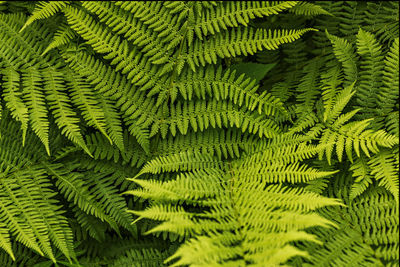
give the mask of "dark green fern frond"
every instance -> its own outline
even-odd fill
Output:
[[[163,262],[169,256],[169,252],[162,252],[158,250],[152,249],[134,249],[126,251],[124,255],[120,256],[112,262],[109,266],[117,267],[122,266],[126,266],[126,267],[134,265],[141,266],[157,267],[166,266]]]
[[[393,42],[391,47],[386,56],[384,62],[384,67],[382,80],[383,84],[380,91],[377,97],[378,99],[377,104],[380,109],[380,115],[387,115],[387,113],[391,111],[395,108],[397,100],[399,99],[399,93],[397,89],[399,88],[399,38],[396,38]]]
[[[378,185],[386,188],[389,192],[393,194],[395,200],[398,201],[399,199],[399,174],[397,166],[396,167],[395,157],[393,157],[393,151],[386,149],[381,151],[375,155],[367,162],[371,170],[371,175],[373,175],[377,181],[379,181]]]
[[[364,118],[372,118],[377,108],[377,103],[370,99],[377,99],[378,91],[377,91],[382,85],[381,78],[383,67],[383,62],[382,47],[377,42],[372,34],[361,29],[360,29],[357,35],[357,52],[361,57],[361,70],[359,74],[360,83],[357,89],[356,100],[358,104],[362,109]]]
[[[348,86],[349,85],[358,79],[357,58],[354,48],[351,43],[347,42],[346,40],[330,34],[327,31],[326,34],[333,46],[333,50],[336,57],[342,64],[346,82],[345,81],[344,86]]]
[[[376,34],[380,41],[385,42],[391,42],[396,39],[399,35],[399,6],[398,2],[394,1],[381,1],[377,2],[367,2],[367,10],[365,10],[365,20],[368,24],[366,29]]]
[[[369,166],[367,157],[363,155],[361,157],[357,158],[357,160],[353,163],[349,169],[349,170],[353,172],[352,176],[355,178],[350,192],[349,199],[352,200],[359,196],[360,195],[373,183],[372,178],[370,166]]]
[[[320,212],[324,217],[332,219],[338,224],[338,228],[334,229],[314,228],[311,232],[323,239],[325,245],[321,246],[317,245],[307,246],[307,249],[314,257],[309,260],[302,260],[300,265],[295,266],[347,266],[355,264],[358,266],[396,266],[399,256],[398,250],[399,242],[398,236],[399,232],[398,227],[398,221],[399,211],[397,201],[385,191],[375,187],[350,202],[346,202],[347,207],[331,207],[325,208]],[[341,176],[335,184],[336,188],[334,196],[347,199],[349,193],[348,188],[352,181]]]

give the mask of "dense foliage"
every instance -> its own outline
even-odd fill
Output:
[[[0,266],[340,266],[399,266],[399,3],[395,1],[384,2],[323,1],[319,2],[219,1],[64,1],[35,2],[0,1]]]

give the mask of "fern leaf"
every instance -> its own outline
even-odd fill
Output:
[[[399,88],[399,40],[397,37],[393,42],[393,43],[390,49],[385,58],[384,63],[383,77],[382,80],[383,84],[380,91],[379,90],[377,105],[381,108],[384,115],[391,111],[395,106],[396,100],[399,96],[397,88]]]
[[[50,155],[49,140],[48,135],[49,127],[49,123],[47,119],[47,108],[45,104],[44,95],[41,89],[42,78],[38,69],[30,68],[23,72],[22,75],[23,93],[24,99],[27,103],[29,110],[30,114],[29,115],[32,126],[32,128],[44,145],[48,154]]]
[[[106,128],[104,111],[99,107],[100,105],[96,97],[92,91],[89,86],[82,78],[77,75],[73,73],[69,73],[67,78],[69,83],[69,88],[71,92],[71,99],[72,103],[78,107],[82,112],[83,117],[86,121],[88,125],[97,128],[112,144],[112,141],[106,132]]]
[[[46,92],[50,107],[53,113],[55,120],[57,124],[61,130],[62,134],[65,134],[69,139],[77,144],[81,147],[90,155],[91,155],[86,145],[82,135],[79,130],[79,125],[78,127],[79,120],[76,115],[71,106],[69,99],[65,93],[66,89],[62,83],[62,73],[54,69],[45,69],[43,74],[44,84],[44,88]]]
[[[198,16],[196,22],[194,23],[193,30],[201,41],[206,35],[219,33],[221,30],[225,30],[229,27],[237,27],[241,25],[247,26],[250,20],[259,17],[267,16],[275,14],[284,10],[293,8],[298,3],[294,2],[274,2],[262,1],[258,2],[254,1],[248,1],[244,3],[234,2],[229,2],[217,5],[216,8],[206,10],[202,16]]]
[[[71,201],[84,211],[110,224],[111,227],[118,232],[118,227],[116,221],[111,217],[107,213],[93,198],[89,192],[87,187],[81,177],[81,176],[76,173],[72,173],[66,168],[59,164],[49,165],[51,164],[45,164],[44,167],[47,173],[56,179],[56,184],[62,194],[64,194],[67,200]]]
[[[310,28],[299,30],[274,30],[274,31],[262,29],[253,30],[253,28],[240,28],[240,27],[230,32],[226,32],[206,41],[201,42],[197,40],[192,45],[184,57],[194,72],[197,65],[198,66],[205,66],[206,64],[215,64],[218,58],[232,57],[240,55],[252,55],[255,53],[264,49],[272,50],[277,49],[279,45],[295,41],[307,32],[315,30]]]
[[[383,60],[384,58],[381,52],[382,48],[377,42],[372,34],[361,29],[360,29],[357,35],[357,51],[361,58],[361,70],[359,74],[360,83],[357,89],[356,99],[365,114],[365,118],[369,118],[375,115],[377,107],[377,103],[371,99],[377,99],[378,93],[376,89],[381,87],[381,78],[383,67]]]
[[[20,32],[24,30],[24,29],[35,21],[41,19],[47,18],[53,15],[59,11],[69,3],[69,1],[54,1],[48,2],[40,1],[35,9],[32,14],[21,29]]]
[[[10,256],[15,262],[15,258],[11,245],[12,247],[8,230],[3,222],[0,221],[0,248],[1,248],[10,255]]]
[[[76,33],[69,27],[66,25],[62,25],[58,31],[55,34],[52,41],[43,52],[41,55],[42,56],[48,52],[53,49],[61,46],[66,45],[75,37],[76,37]]]
[[[388,191],[392,193],[396,201],[398,201],[399,191],[399,182],[398,171],[396,167],[394,158],[390,152],[386,149],[381,151],[368,161],[368,165],[370,166],[371,170],[371,175],[374,175],[375,179],[379,181],[379,185],[385,187]]]
[[[343,86],[348,86],[354,82],[358,79],[357,63],[357,57],[354,50],[353,46],[348,42],[344,39],[330,34],[326,30],[326,35],[332,44],[334,53],[336,57],[342,64],[345,77],[346,81]]]
[[[370,173],[370,168],[368,164],[368,162],[365,156],[361,156],[351,165],[350,170],[353,171],[353,177],[355,177],[354,183],[352,186],[351,191],[349,196],[350,200],[354,200],[354,199],[362,194],[368,187],[368,186],[372,184],[372,177]]]
[[[19,83],[20,79],[20,76],[18,72],[11,68],[7,68],[2,71],[4,81],[2,85],[4,89],[3,93],[3,97],[6,103],[6,107],[11,111],[11,114],[16,120],[21,122],[22,136],[22,143],[25,144],[25,138],[28,126],[29,117],[28,112],[28,108],[22,99],[22,93],[18,88]]]
[[[325,10],[320,6],[312,3],[304,2],[300,2],[293,7],[294,8],[289,9],[289,12],[293,13],[297,15],[315,16],[318,15],[326,15],[333,16],[332,14]]]

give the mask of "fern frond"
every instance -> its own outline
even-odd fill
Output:
[[[399,28],[398,30],[399,22],[399,4],[394,1],[390,1],[386,2],[367,2],[367,8],[365,11],[365,16],[364,21],[367,23],[366,30],[370,31],[377,35],[378,39],[383,42],[387,43],[388,42],[390,43],[394,40],[399,37]]]
[[[204,246],[212,246],[216,257],[207,255],[210,251],[199,251],[202,261],[206,265],[219,260],[231,260],[233,264],[238,264],[243,257],[247,260],[256,264],[266,261],[265,255],[271,255],[270,246],[261,246],[268,240],[273,240],[281,238],[282,242],[276,244],[275,250],[284,253],[287,248],[287,242],[300,239],[304,240],[315,241],[314,237],[300,233],[300,229],[310,226],[310,220],[313,216],[312,224],[328,226],[329,222],[310,214],[295,213],[294,211],[307,210],[312,210],[318,206],[337,204],[334,200],[324,200],[318,195],[297,190],[293,190],[273,185],[266,188],[264,183],[240,175],[241,165],[236,165],[234,169],[228,168],[226,174],[217,169],[201,170],[179,175],[176,180],[164,183],[153,181],[133,180],[142,186],[144,191],[131,191],[130,194],[139,194],[143,197],[172,202],[183,200],[188,203],[195,203],[201,205],[212,205],[210,211],[201,212],[193,214],[187,213],[181,208],[176,209],[161,203],[143,212],[137,212],[139,216],[166,221],[152,231],[171,231],[179,234],[192,233],[197,235],[196,239],[191,239],[174,254],[168,261],[174,258],[181,258],[175,265],[191,264],[193,260],[185,256],[191,250],[200,245],[196,240],[202,240]],[[288,258],[281,256],[276,258],[266,258],[275,264],[285,262]],[[283,205],[283,211],[274,211],[277,205]],[[241,247],[236,246],[237,241],[243,243]],[[189,194],[185,192],[195,192],[195,194]],[[214,223],[213,219],[217,219],[218,223]],[[284,198],[284,202],[280,201]]]
[[[54,1],[48,2],[40,1],[37,5],[35,9],[32,14],[21,29],[20,32],[24,30],[24,29],[35,21],[40,19],[44,19],[49,17],[53,15],[59,11],[69,3],[69,1]]]
[[[324,243],[324,245],[308,244],[305,247],[301,244],[301,248],[306,249],[313,257],[306,260],[300,259],[300,265],[309,266],[331,266],[332,264],[336,266],[345,266],[353,264],[369,266],[389,266],[398,260],[398,253],[391,253],[392,249],[398,245],[398,210],[397,201],[385,191],[375,187],[356,198],[351,201],[348,200],[349,186],[353,182],[351,178],[345,175],[341,175],[332,185],[329,195],[333,197],[340,197],[345,200],[347,207],[328,207],[320,210],[320,214],[326,218],[333,220],[339,227],[335,229],[331,228],[314,228],[309,232],[318,236]]]
[[[134,84],[144,86],[150,87],[156,83],[157,78],[156,74],[157,70],[156,66],[152,66],[147,60],[142,60],[143,54],[135,49],[130,52],[128,42],[117,35],[112,34],[108,29],[103,26],[96,23],[92,17],[81,10],[71,7],[65,7],[64,11],[68,22],[75,31],[84,39],[85,39],[87,44],[91,45],[96,52],[103,54],[104,59],[112,60],[110,64],[112,65],[116,65],[116,71],[122,70],[123,74],[127,73],[127,78]],[[110,36],[104,39],[103,36]]]
[[[121,162],[122,165],[138,166],[142,166],[146,162],[148,158],[145,154],[144,151],[140,151],[140,147],[136,141],[130,136],[129,136],[127,131],[124,131],[124,149],[122,150],[113,146],[101,135],[97,133],[86,136],[87,140],[88,147],[93,155],[94,159],[98,160],[102,160],[113,161],[114,163]]]
[[[399,86],[399,38],[396,38],[393,42],[385,58],[384,63],[383,77],[382,80],[383,84],[378,94],[377,99],[378,97],[377,104],[382,110],[381,112],[384,116],[393,109],[397,100],[398,100],[399,96],[398,90]]]
[[[229,32],[223,33],[205,41],[201,41],[195,40],[192,46],[190,46],[186,54],[182,55],[194,72],[198,66],[205,66],[206,64],[214,64],[217,62],[217,58],[233,57],[241,55],[252,55],[264,49],[272,50],[277,49],[279,45],[291,42],[298,39],[307,32],[316,30],[311,28],[296,30],[274,30],[274,31],[262,29],[253,30],[253,28],[243,27],[245,28],[240,27]]]
[[[357,158],[357,160],[350,166],[349,170],[353,172],[352,176],[355,178],[349,196],[350,200],[354,200],[354,199],[362,194],[372,183],[372,179],[371,170],[369,166],[368,162],[364,155],[360,156],[362,157]]]
[[[210,67],[206,68],[198,68],[196,72],[192,72],[189,70],[181,74],[175,85],[185,100],[191,100],[194,94],[198,98],[205,99],[207,95],[223,100],[228,99],[239,106],[245,105],[250,110],[257,110],[261,114],[262,112],[267,115],[273,115],[277,112],[285,112],[282,103],[277,99],[267,92],[260,95],[256,92],[258,88],[256,81],[249,78],[246,79],[244,74],[243,74],[236,78],[235,72],[228,69],[223,73],[221,66],[217,69]]]
[[[356,100],[359,106],[363,109],[363,113],[365,113],[366,118],[372,117],[376,114],[377,104],[373,99],[377,99],[378,93],[377,89],[381,87],[381,77],[383,69],[383,60],[384,58],[381,52],[382,48],[371,33],[364,31],[360,29],[357,35],[357,53],[361,56],[361,60],[359,77],[360,81],[357,89]]]
[[[351,122],[337,129],[333,129],[329,127],[324,132],[320,140],[320,144],[324,144],[328,145],[325,152],[329,163],[335,142],[336,142],[336,154],[341,162],[344,150],[350,161],[352,161],[352,150],[353,148],[359,158],[360,154],[360,148],[370,158],[370,152],[377,153],[379,150],[377,146],[378,145],[385,147],[391,147],[399,143],[398,138],[388,134],[384,130],[374,131],[368,129],[366,130],[371,120],[364,120],[362,121],[357,121]],[[323,153],[319,153],[319,158],[322,159]]]
[[[3,81],[2,85],[3,89],[3,97],[6,103],[6,106],[11,112],[12,117],[21,122],[22,136],[22,143],[25,144],[25,138],[28,127],[29,116],[28,113],[28,108],[24,102],[22,98],[22,93],[19,89],[19,83],[21,78],[18,72],[12,68],[6,68],[1,71]]]
[[[137,231],[136,226],[131,224],[132,220],[130,215],[126,213],[127,207],[125,200],[119,195],[119,191],[114,184],[114,181],[110,177],[110,173],[105,172],[101,173],[95,173],[85,172],[85,183],[89,189],[88,191],[89,195],[93,196],[92,199],[95,203],[101,203],[101,208],[108,213],[111,218],[112,218],[120,225],[131,232],[135,236]]]
[[[399,111],[395,111],[388,114],[388,115],[386,118],[386,128],[387,128],[389,133],[394,135],[398,137],[399,135]]]
[[[53,115],[57,124],[61,130],[61,133],[66,135],[70,140],[77,144],[81,147],[90,155],[91,155],[86,145],[82,135],[78,128],[79,120],[76,116],[76,114],[72,108],[70,101],[66,93],[65,94],[66,89],[63,84],[62,73],[53,68],[54,69],[45,69],[43,73],[44,87],[47,97],[46,97],[50,106],[50,110],[52,110]]]
[[[215,161],[211,155],[207,154],[187,152],[180,152],[180,153],[157,158],[150,161],[145,164],[140,173],[141,174],[146,173],[150,173],[157,174],[163,172],[168,172],[185,171],[195,169],[199,169],[206,168],[214,166],[216,167],[218,166],[222,168],[223,162]]]
[[[196,132],[198,130],[202,131],[210,127],[214,128],[231,127],[236,127],[242,130],[242,132],[247,131],[254,134],[258,134],[259,136],[272,137],[279,133],[279,127],[275,122],[263,116],[259,116],[246,110],[245,108],[236,108],[234,104],[226,101],[218,101],[214,100],[206,101],[201,100],[197,101],[188,101],[183,103],[177,102],[175,105],[171,106],[169,118],[158,118],[153,125],[151,131],[150,136],[156,134],[163,125],[168,125],[172,135],[175,136],[177,127],[181,134],[186,134],[188,130],[189,126]]]
[[[54,35],[52,42],[46,48],[41,55],[42,56],[44,55],[51,50],[58,47],[69,44],[77,35],[71,28],[64,24],[59,29]]]
[[[15,257],[11,245],[12,247],[12,244],[10,240],[10,237],[8,229],[6,228],[6,224],[1,221],[0,222],[0,248],[2,248],[5,252],[9,254],[13,261],[14,260],[15,262]]]
[[[32,126],[32,128],[44,145],[48,154],[50,155],[49,140],[48,136],[49,128],[49,123],[47,117],[48,110],[45,104],[44,95],[41,85],[42,85],[42,78],[40,73],[38,69],[34,68],[26,69],[22,74],[23,96],[29,109],[30,114],[29,115]]]
[[[153,32],[151,26],[148,26],[137,18],[136,19],[132,13],[127,12],[110,2],[92,2],[82,1],[82,6],[94,13],[99,17],[101,22],[103,22],[119,35],[123,35],[126,40],[137,46],[144,55],[143,56],[151,62],[161,64],[159,63],[166,60],[168,61],[170,57],[170,52],[164,44],[165,40],[156,32]]]
[[[100,105],[99,105],[102,110],[103,109],[106,126],[107,132],[110,137],[115,143],[118,148],[122,150],[124,149],[123,140],[122,127],[122,123],[119,112],[115,109],[114,101],[111,100],[98,95],[97,99]]]
[[[71,201],[84,211],[102,220],[107,222],[112,228],[118,232],[118,227],[115,219],[109,216],[107,211],[93,199],[84,180],[80,174],[72,172],[61,164],[48,164],[44,163],[44,168],[48,174],[56,180],[56,185],[68,201]]]
[[[241,25],[247,26],[250,20],[259,17],[269,16],[294,7],[298,3],[294,2],[288,2],[248,1],[244,3],[234,2],[219,3],[215,8],[206,10],[202,15],[197,17],[192,30],[195,32],[197,37],[202,41],[205,36],[218,33],[222,30],[226,30],[232,27],[237,27]]]
[[[117,267],[122,266],[128,266],[133,264],[139,266],[151,266],[158,267],[167,266],[163,262],[169,254],[168,252],[164,252],[154,249],[149,249],[143,248],[145,249],[132,249],[125,252],[124,255],[120,256],[112,262],[109,266]]]
[[[326,35],[331,42],[333,47],[333,51],[336,57],[342,64],[345,77],[346,81],[343,86],[348,86],[352,83],[358,80],[357,59],[356,52],[355,54],[354,47],[349,42],[344,39],[330,34],[326,30]]]
[[[48,189],[49,183],[44,176],[44,170],[28,168],[25,170],[17,171],[11,173],[1,180],[1,185],[3,194],[1,195],[2,201],[2,208],[1,210],[3,222],[5,221],[12,232],[16,232],[17,236],[17,240],[34,249],[39,253],[46,255],[55,262],[54,255],[50,243],[50,239],[69,259],[75,256],[72,247],[72,233],[68,226],[66,219],[60,215],[59,207],[55,206],[56,201],[50,199],[54,194],[53,190]],[[15,189],[21,189],[20,193]],[[34,207],[30,204],[36,203]]]
[[[294,6],[294,7],[288,10],[291,13],[293,13],[297,15],[315,16],[318,15],[326,15],[333,16],[332,14],[325,10],[320,6],[312,3],[304,2],[299,2],[299,3]]]
[[[395,160],[390,150],[386,149],[385,150],[381,150],[378,154],[374,155],[368,162],[368,164],[371,169],[371,175],[374,175],[375,179],[379,181],[379,185],[386,188],[390,192],[392,193],[396,201],[398,201],[399,193],[399,181],[398,170],[395,164]]]
[[[110,142],[112,142],[110,138],[106,132],[106,128],[104,111],[100,108],[100,104],[95,95],[87,83],[79,76],[71,72],[67,76],[68,87],[70,91],[71,99],[72,103],[80,109],[83,117],[86,121],[89,126],[92,126],[99,130]]]
[[[309,64],[304,67],[304,71],[305,75],[301,79],[296,89],[297,92],[296,97],[301,104],[298,108],[306,109],[312,109],[314,105],[319,92],[317,89],[318,87],[318,81],[317,76],[323,62],[318,59],[314,59],[316,60],[311,60]],[[301,112],[306,112],[302,110]]]
[[[248,151],[251,147],[255,146],[258,140],[253,136],[230,128],[227,132],[210,129],[198,133],[190,132],[186,135],[178,135],[174,137],[171,135],[155,144],[153,150],[155,156],[166,156],[170,154],[175,154],[180,152],[189,151],[195,153],[199,152],[215,156],[219,159],[226,158],[238,158],[243,151]]]

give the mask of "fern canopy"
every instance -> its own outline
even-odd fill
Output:
[[[80,1],[0,1],[0,266],[386,266],[398,266],[399,254],[398,224],[399,194],[399,7],[396,1],[361,2],[351,1]]]

